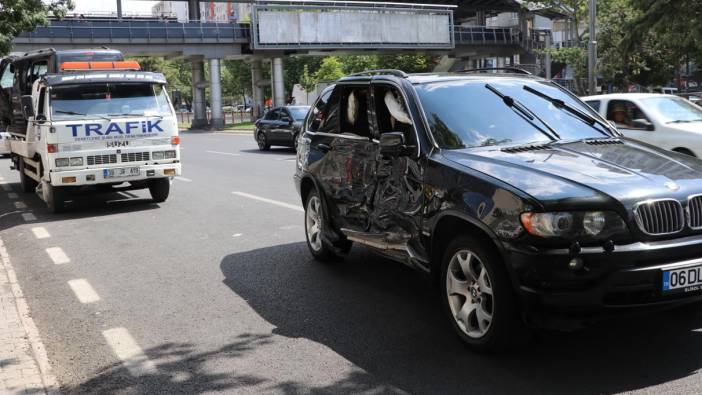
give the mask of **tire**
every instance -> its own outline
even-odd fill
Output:
[[[270,148],[270,143],[269,143],[265,134],[262,130],[257,133],[257,138],[256,138],[259,150],[264,151],[268,151]]]
[[[305,213],[304,218],[306,239],[308,248],[315,259],[322,262],[328,262],[337,261],[342,259],[342,254],[348,253],[352,244],[348,239],[341,242],[336,246],[330,245],[322,236],[322,232],[325,226],[324,219],[323,205],[318,190],[314,190],[309,193],[305,206]],[[342,253],[338,255],[337,251]]]
[[[463,342],[473,349],[485,351],[499,351],[520,345],[528,340],[529,332],[520,316],[509,276],[500,258],[493,250],[471,237],[462,235],[453,239],[446,250],[442,263],[441,280],[441,298],[444,309],[452,326]]]
[[[293,136],[293,147],[295,151],[296,153],[298,149],[298,141],[299,133]]]
[[[155,203],[160,203],[166,201],[169,195],[170,189],[170,178],[157,178],[149,181],[148,187],[152,198]]]
[[[20,156],[19,161],[20,183],[22,192],[26,193],[30,193],[34,192],[38,184],[35,180],[25,174],[24,169],[25,171],[25,165],[24,161]]]
[[[48,183],[43,183],[43,186],[46,190],[46,200],[47,206],[50,212],[55,214],[65,211],[65,188],[58,186],[54,186]]]

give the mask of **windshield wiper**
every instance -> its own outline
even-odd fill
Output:
[[[676,123],[685,123],[698,122],[702,121],[702,118],[696,118],[698,119],[682,120],[675,120],[667,122],[666,122],[667,124]]]
[[[69,115],[88,116],[88,115],[89,114],[72,111],[60,110],[54,110],[54,112]],[[95,114],[90,114],[90,116],[95,116],[106,120],[111,121],[111,119],[107,117],[101,115]]]
[[[523,89],[550,102],[557,108],[565,110],[588,124],[601,133],[610,137],[612,136],[601,130],[594,127],[595,122],[609,130],[610,126],[580,110],[564,102],[563,100],[555,98],[528,86],[524,84]]]
[[[503,102],[509,107],[523,115],[528,121],[534,127],[552,140],[557,140],[561,138],[559,134],[547,123],[533,112],[527,108],[520,102],[510,96],[504,94],[490,84],[486,84],[485,87],[502,99]],[[550,133],[548,133],[534,123],[534,119],[538,120],[543,125],[548,129]]]
[[[163,119],[163,115],[153,114],[137,113],[119,113],[117,114],[108,114],[111,116],[124,116],[143,117],[147,116],[150,117],[156,117],[160,119]]]

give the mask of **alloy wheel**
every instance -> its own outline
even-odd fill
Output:
[[[471,251],[463,249],[456,252],[449,263],[445,281],[446,290],[451,314],[461,331],[471,338],[480,338],[487,334],[491,326],[494,310],[494,303],[492,282],[484,265],[478,256]]]
[[[320,251],[322,248],[321,232],[322,228],[321,201],[318,196],[312,196],[308,202],[306,213],[306,230],[310,246],[315,251]]]
[[[258,147],[262,150],[266,148],[266,138],[264,133],[263,132],[259,132],[257,135],[257,139]]]

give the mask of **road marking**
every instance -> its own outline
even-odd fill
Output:
[[[9,199],[18,199],[18,195],[16,193],[12,192],[8,192],[8,194],[7,195]]]
[[[236,156],[240,156],[240,154],[234,153],[225,152],[215,151],[204,151],[207,153],[218,154],[223,155]]]
[[[68,263],[71,261],[68,257],[60,247],[51,247],[46,249],[46,251],[49,256],[56,265]]]
[[[22,214],[22,217],[25,222],[35,221],[37,220],[36,216],[33,213],[29,212],[31,213],[26,213]]]
[[[26,209],[27,207],[27,206],[24,202],[20,201],[15,201],[14,204],[15,208],[20,209]]]
[[[234,233],[232,237],[236,238],[242,236],[242,233]]]
[[[94,289],[88,282],[86,279],[75,279],[68,281],[68,284],[80,302],[84,304],[93,303],[102,300]]]
[[[177,180],[185,182],[192,182],[192,180],[191,179],[180,176],[175,176],[177,177],[173,177]]]
[[[35,227],[31,229],[37,239],[42,239],[49,238],[50,236],[49,232],[43,227]]]
[[[298,211],[304,212],[303,208],[299,206],[291,204],[270,199],[238,191],[234,191],[232,194],[260,201],[279,206]]]
[[[156,367],[152,361],[150,361],[143,351],[129,333],[126,328],[113,328],[103,331],[102,333],[107,342],[117,357],[122,360],[123,364],[133,376],[140,376],[146,374],[154,374],[157,372]]]

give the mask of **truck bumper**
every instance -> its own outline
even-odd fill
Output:
[[[94,168],[75,170],[69,170],[49,173],[52,186],[81,186],[119,183],[126,182],[141,181],[150,179],[177,176],[181,174],[181,163],[170,163],[168,164],[132,166],[115,166],[100,168]],[[121,177],[105,178],[105,171],[109,169],[122,168],[129,168],[132,167],[139,167],[139,175]]]

